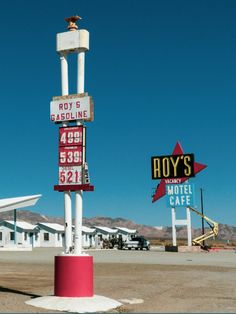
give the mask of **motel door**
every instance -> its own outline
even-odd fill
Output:
[[[89,235],[89,246],[92,247],[93,246],[92,235]]]
[[[4,242],[4,232],[3,231],[5,230],[0,230],[0,248],[2,245],[3,247],[5,243]]]
[[[30,240],[30,244],[33,248],[34,243],[33,242],[33,233],[31,233],[29,234]]]

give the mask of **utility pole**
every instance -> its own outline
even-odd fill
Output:
[[[204,189],[200,188],[201,203],[201,213],[202,215],[203,217],[204,216],[204,212],[203,199],[203,190]],[[204,222],[204,218],[202,217],[202,234],[203,236],[205,233]],[[205,246],[205,241],[202,242],[203,246]]]

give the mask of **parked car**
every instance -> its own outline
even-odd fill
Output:
[[[145,250],[150,250],[150,242],[143,237],[144,236],[138,236],[140,237],[135,237],[130,240],[125,241],[123,244],[123,248],[131,250],[133,248],[137,250],[140,249],[140,250],[147,249]]]

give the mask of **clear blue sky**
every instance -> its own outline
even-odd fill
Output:
[[[34,1],[29,0],[19,1],[1,1],[0,20],[1,44],[0,54],[1,70],[1,121],[0,125],[1,139],[1,198],[42,193],[42,198],[32,210],[49,215],[63,216],[63,193],[54,192],[53,187],[57,183],[58,127],[49,121],[49,106],[51,98],[61,94],[59,58],[55,50],[55,38],[57,33],[66,31],[65,17],[77,14],[84,18],[78,25],[90,31],[90,50],[86,55],[86,68],[85,89],[95,100],[95,121],[87,124],[87,158],[89,165],[91,181],[95,186],[95,192],[84,194],[84,209],[82,214],[86,217],[99,216],[122,217],[144,224],[155,225],[171,225],[171,215],[164,198],[152,204],[151,195],[158,182],[151,180],[151,156],[171,154],[177,141],[181,142],[184,152],[195,154],[195,160],[209,166],[190,182],[195,183],[197,204],[200,208],[200,187],[204,188],[204,204],[206,215],[219,222],[236,225],[236,147],[235,143],[236,129],[236,1],[188,1],[126,0],[112,1],[108,0]],[[75,61],[72,57],[70,72],[71,94],[76,92]]]

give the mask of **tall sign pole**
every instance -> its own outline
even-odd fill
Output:
[[[201,202],[201,207],[202,221],[202,235],[206,234],[205,233],[204,220],[203,215],[204,217],[203,199],[203,190],[204,189],[200,188]],[[202,245],[205,246],[205,241],[204,242],[203,240]]]
[[[55,257],[55,278],[54,291],[56,296],[67,297],[93,297],[93,257],[82,252],[82,243],[83,191],[93,191],[94,187],[90,183],[88,172],[88,166],[86,160],[86,149],[85,134],[86,130],[84,122],[89,121],[93,121],[93,100],[84,90],[85,62],[85,53],[89,48],[89,32],[86,30],[78,29],[76,22],[81,19],[78,15],[64,19],[69,23],[67,32],[57,34],[57,51],[60,55],[61,69],[61,77],[62,95],[54,97],[50,104],[50,118],[52,122],[63,125],[59,129],[59,156],[58,160],[59,168],[59,174],[58,185],[54,185],[54,190],[64,193],[65,245],[63,254]],[[68,64],[67,57],[73,53],[77,53],[77,94],[69,94]],[[75,219],[74,238],[72,235],[72,193],[75,192]]]

